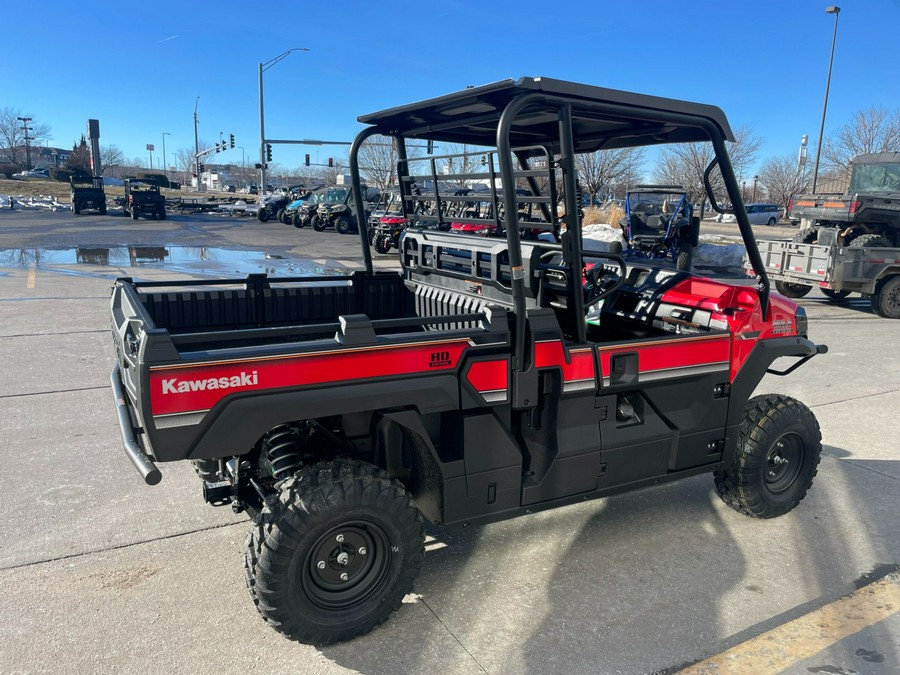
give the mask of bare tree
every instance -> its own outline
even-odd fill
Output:
[[[760,182],[767,192],[771,201],[783,207],[786,206],[792,195],[806,191],[809,186],[810,177],[804,172],[798,172],[796,158],[791,155],[777,157],[771,157],[763,163],[758,174]]]
[[[359,154],[360,173],[367,183],[382,190],[396,184],[397,178],[397,165],[399,157],[395,140],[390,136],[375,135],[366,140],[360,149]],[[407,157],[411,159],[422,156],[422,150],[419,144],[407,143]]]
[[[334,185],[337,181],[337,177],[347,172],[349,164],[348,157],[332,158],[333,162],[333,166],[323,166],[318,169],[317,175],[320,180],[327,185]],[[362,156],[360,156],[361,172],[363,171],[362,166]]]
[[[890,111],[876,106],[856,112],[848,123],[841,127],[823,143],[821,155],[825,168],[843,177],[849,176],[850,161],[853,157],[860,154],[900,151],[900,108]]]
[[[101,169],[105,175],[108,167],[120,166],[124,160],[124,153],[115,145],[109,146],[101,146],[100,151]]]
[[[0,157],[17,166],[24,165],[26,158],[25,136],[26,132],[22,121],[17,118],[22,117],[30,117],[28,136],[30,142],[35,145],[51,138],[49,125],[34,122],[33,115],[26,115],[19,109],[4,106],[0,111]]]
[[[703,176],[708,165],[716,157],[711,142],[668,145],[661,150],[654,174],[655,179],[663,183],[683,185],[691,200],[705,202],[705,190]],[[735,130],[735,141],[728,144],[729,154],[734,171],[739,180],[753,162],[763,140],[753,133],[752,127],[743,126]],[[720,196],[724,191],[724,183],[720,172],[716,169],[710,174],[710,182],[715,194]]]
[[[483,154],[481,146],[472,146],[465,144],[441,144],[441,154],[450,156],[441,161],[440,171],[446,174],[460,175],[480,173],[485,173],[481,163]],[[453,186],[461,189],[471,187],[471,181],[461,178],[449,181]]]
[[[576,158],[576,165],[581,186],[584,191],[590,194],[592,204],[600,191],[615,183],[626,181],[627,178],[638,175],[644,158],[644,148],[624,148],[611,150],[600,150],[590,153],[579,154]]]

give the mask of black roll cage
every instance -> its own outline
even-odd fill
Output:
[[[722,111],[711,106],[642,95],[542,78],[523,78],[516,81],[508,80],[361,117],[359,121],[370,125],[357,135],[350,148],[351,177],[358,213],[365,213],[358,154],[365,140],[376,134],[394,137],[398,156],[398,177],[401,183],[408,164],[406,139],[442,141],[496,147],[503,190],[502,198],[507,221],[505,229],[511,274],[515,330],[513,372],[522,372],[525,367],[525,290],[515,184],[514,157],[528,170],[527,157],[519,147],[541,145],[558,152],[564,183],[566,233],[562,237],[562,256],[573,271],[583,268],[582,239],[578,212],[575,158],[576,152],[667,143],[711,141],[716,155],[704,174],[704,183],[713,208],[720,212],[709,182],[709,174],[718,164],[754,272],[764,317],[768,316],[769,282],[754,238],[725,143],[733,138]],[[372,259],[365,227],[359,227],[360,244],[367,274],[373,274]],[[576,313],[585,311],[583,294],[573,293],[573,306]],[[579,326],[578,340],[584,342],[584,325]]]

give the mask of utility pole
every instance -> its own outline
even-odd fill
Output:
[[[24,136],[26,152],[26,170],[30,170],[31,168],[30,146],[29,142],[31,139],[28,134],[29,131],[34,129],[28,126],[28,122],[32,121],[33,118],[29,117],[17,117],[17,119],[23,123]]]

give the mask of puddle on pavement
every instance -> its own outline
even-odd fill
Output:
[[[276,276],[331,275],[347,273],[341,270],[325,268],[308,260],[300,260],[274,253],[205,247],[163,246],[124,246],[105,248],[37,249],[14,249],[0,250],[0,268],[35,268],[51,271],[54,266],[82,265],[163,269],[195,275],[242,276],[253,273],[265,273]]]

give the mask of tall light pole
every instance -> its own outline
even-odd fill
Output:
[[[260,133],[260,182],[259,191],[260,195],[265,195],[266,183],[266,143],[264,125],[263,73],[288,55],[296,51],[311,51],[307,48],[292,48],[275,57],[264,63],[258,63],[259,97]]]
[[[193,116],[194,122],[195,148],[195,163],[196,181],[197,179],[196,188],[197,192],[203,192],[202,188],[200,168],[199,141],[198,143],[198,118],[197,111],[200,97],[198,96],[195,103],[195,108]]]
[[[26,152],[26,170],[31,170],[30,146],[29,141],[31,140],[28,133],[32,128],[28,126],[28,122],[32,121],[33,118],[29,117],[17,117],[18,121],[22,121],[23,127]]]
[[[169,132],[162,132],[163,161],[164,174],[166,179],[167,187],[169,187],[168,169],[167,164],[167,159],[165,141],[165,136],[172,134]]]
[[[829,6],[824,10],[829,14],[833,14],[835,18],[832,44],[831,49],[822,116],[818,141],[812,181],[812,193],[816,192],[817,177],[820,161],[821,148],[824,130],[832,70],[839,14],[841,10],[839,6]]]
[[[246,188],[247,186],[246,168],[245,155],[245,150],[244,146],[236,146],[242,150],[242,168],[241,179],[243,183],[242,187]]]
[[[756,198],[757,186],[759,178],[758,175],[754,175],[753,178],[753,188],[751,200],[751,204],[756,202]]]

